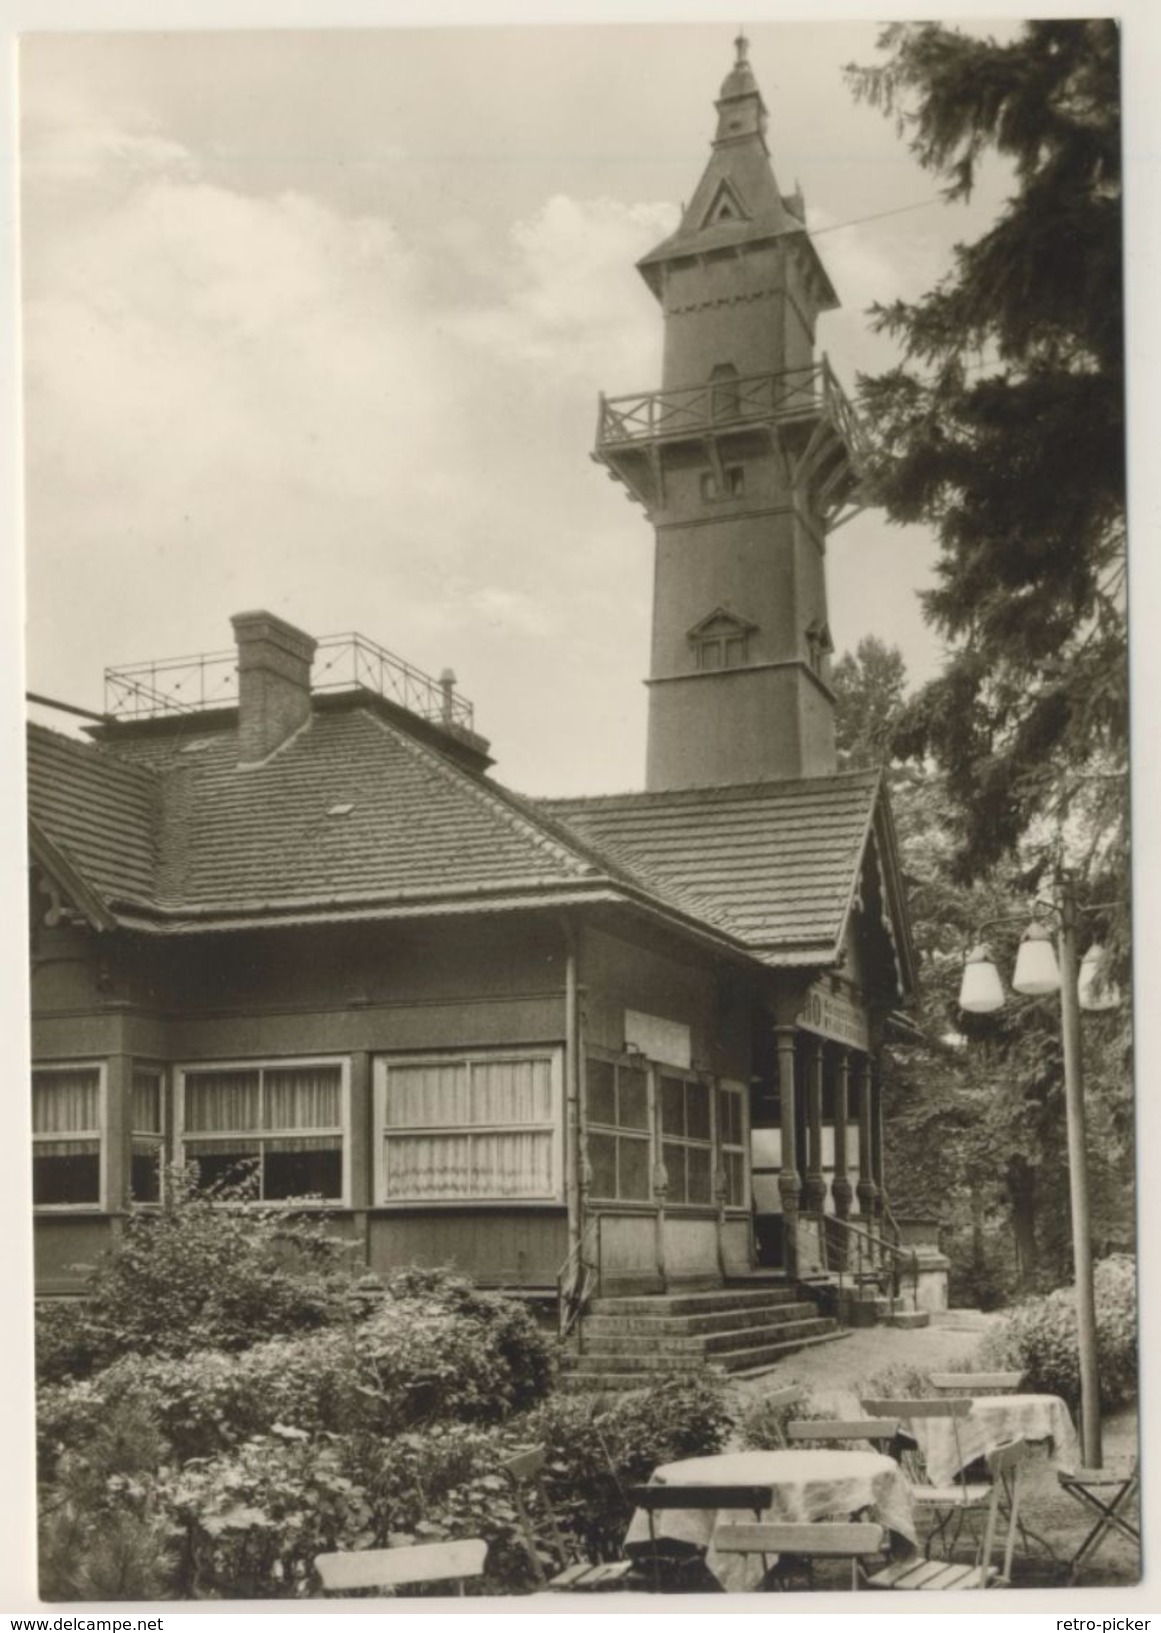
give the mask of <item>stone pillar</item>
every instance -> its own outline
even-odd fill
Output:
[[[859,1056],[856,1072],[856,1085],[859,1132],[859,1175],[856,1190],[864,1225],[869,1226],[874,1215],[877,1196],[877,1188],[873,1175],[872,1140],[872,1088],[869,1056]]]
[[[797,1128],[796,1117],[795,1055],[796,1029],[793,1025],[780,1024],[775,1027],[778,1070],[782,1155],[779,1183],[784,1235],[784,1269],[789,1277],[796,1277],[798,1269],[798,1219],[801,1184],[796,1165]]]
[[[806,1213],[822,1215],[824,1208],[826,1187],[822,1164],[823,1042],[818,1038],[811,1038],[808,1052],[806,1103],[808,1140],[807,1171],[802,1191],[802,1210]]]
[[[847,1129],[849,1110],[849,1088],[850,1060],[849,1051],[844,1048],[839,1051],[835,1091],[834,1136],[834,1177],[831,1186],[836,1216],[844,1221],[849,1218],[853,1193],[848,1171]]]

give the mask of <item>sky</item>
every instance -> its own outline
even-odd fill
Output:
[[[105,665],[229,648],[231,613],[262,605],[317,635],[357,630],[433,674],[451,666],[508,784],[530,793],[610,791],[642,784],[653,542],[646,516],[590,457],[599,392],[628,393],[660,384],[661,311],[633,264],[671,230],[707,159],[719,86],[733,59],[734,23],[27,35],[19,53],[28,679],[31,690],[99,710]],[[953,242],[978,235],[1003,197],[1004,175],[990,171],[970,207],[946,205],[883,115],[854,101],[842,65],[877,61],[876,24],[749,23],[750,57],[770,110],[772,159],[783,192],[801,183],[815,240],[843,306],[820,320],[819,342],[845,385],[896,360],[866,315],[873,302],[919,297],[949,266]],[[831,630],[840,653],[869,632],[902,646],[914,681],[938,667],[939,644],[923,622],[916,593],[929,579],[934,546],[924,530],[891,528],[872,510],[835,532],[828,554]]]

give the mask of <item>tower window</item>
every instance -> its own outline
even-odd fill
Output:
[[[694,650],[696,669],[704,672],[738,668],[747,664],[749,638],[755,627],[723,609],[718,609],[687,633]]]
[[[702,472],[700,480],[702,500],[712,501],[724,498],[738,498],[744,495],[745,490],[744,467],[739,465],[726,467],[723,472],[724,480],[724,490],[713,470]]]

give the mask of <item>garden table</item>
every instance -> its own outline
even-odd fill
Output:
[[[892,1553],[899,1558],[916,1553],[918,1546],[907,1481],[894,1460],[878,1452],[799,1448],[731,1452],[661,1465],[654,1471],[649,1484],[714,1485],[757,1485],[771,1487],[772,1502],[761,1518],[767,1521],[805,1521],[859,1515],[886,1527],[891,1534]],[[764,1567],[757,1556],[717,1553],[713,1537],[719,1521],[753,1521],[754,1514],[735,1510],[674,1510],[654,1517],[658,1537],[704,1551],[706,1566],[727,1591],[753,1591],[760,1583]],[[626,1535],[625,1552],[642,1557],[651,1549],[648,1517],[638,1509]]]
[[[928,1478],[934,1486],[951,1485],[962,1471],[1008,1441],[1022,1439],[1031,1443],[1046,1443],[1053,1462],[1062,1467],[1073,1467],[1080,1458],[1075,1429],[1064,1400],[1050,1394],[1016,1394],[1008,1395],[973,1397],[969,1415],[960,1419],[918,1418],[908,1424],[908,1431],[922,1451]]]

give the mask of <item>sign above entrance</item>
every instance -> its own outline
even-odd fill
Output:
[[[624,1013],[625,1047],[635,1047],[650,1060],[682,1069],[689,1070],[692,1062],[691,1030],[687,1025],[627,1009]]]
[[[820,984],[816,984],[808,990],[805,1002],[796,1023],[799,1028],[866,1052],[870,1050],[870,1036],[868,1016],[862,1006]]]

